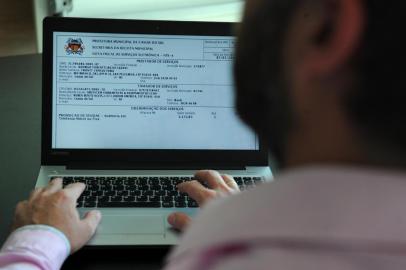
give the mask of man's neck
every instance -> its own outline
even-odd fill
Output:
[[[285,153],[285,161],[286,167],[295,167],[313,164],[330,164],[353,165],[366,165],[372,162],[367,155],[362,142],[352,129],[335,121],[336,122],[327,122],[324,125],[302,131],[295,131],[292,136],[288,139]]]

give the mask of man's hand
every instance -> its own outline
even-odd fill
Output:
[[[28,200],[19,203],[16,207],[13,230],[26,225],[37,224],[48,225],[56,228],[65,234],[71,245],[71,253],[75,252],[87,243],[94,233],[101,219],[101,215],[99,211],[89,211],[81,221],[76,205],[77,200],[86,187],[81,183],[74,183],[62,189],[62,179],[57,178],[51,181],[46,187],[35,189],[31,194]]]
[[[194,177],[196,180],[191,181],[182,183],[177,186],[180,191],[186,193],[198,203],[200,207],[204,206],[207,202],[217,197],[225,196],[239,192],[239,188],[237,184],[231,176],[227,175],[220,175],[217,171],[209,170],[203,170],[197,172]],[[170,214],[168,217],[168,221],[175,229],[182,230],[186,228],[192,219],[187,215],[180,212]]]

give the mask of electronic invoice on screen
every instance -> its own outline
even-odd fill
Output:
[[[235,37],[209,36],[192,36],[86,33],[54,32],[53,61],[52,148],[57,149],[168,149],[191,150],[195,149],[214,150],[258,150],[259,144],[256,134],[241,122],[235,111],[232,68]]]

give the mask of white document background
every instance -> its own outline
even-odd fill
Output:
[[[180,36],[102,34],[55,32],[54,37],[53,104],[53,148],[82,149],[165,149],[258,150],[258,141],[256,135],[245,125],[239,119],[235,112],[232,73],[234,38],[229,37]],[[75,54],[65,51],[70,39],[80,45],[83,51]]]

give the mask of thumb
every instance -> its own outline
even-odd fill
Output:
[[[99,224],[101,220],[101,212],[97,210],[93,210],[88,212],[84,215],[84,217],[82,221],[87,228],[88,229],[89,237],[90,237],[95,233],[96,229]]]
[[[79,226],[79,231],[75,231],[71,236],[70,240],[71,246],[71,254],[75,252],[84,246],[91,238],[94,234],[98,225],[99,224],[101,219],[101,215],[100,211],[95,210],[91,210],[93,211],[87,212],[84,216],[84,218],[80,221]]]
[[[168,223],[173,227],[178,230],[182,231],[190,224],[191,220],[191,218],[187,215],[184,213],[180,212],[176,212],[171,214],[168,216]]]

